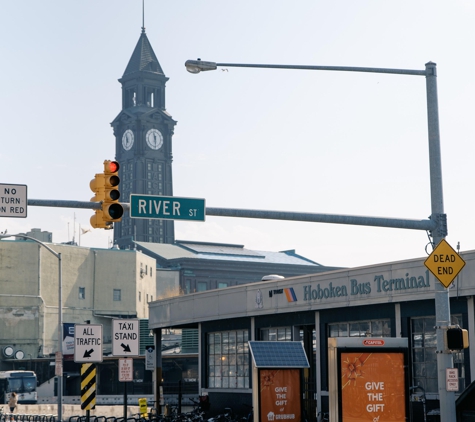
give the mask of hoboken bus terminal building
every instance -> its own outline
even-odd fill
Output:
[[[336,270],[317,274],[265,281],[164,299],[149,304],[149,326],[154,332],[156,349],[160,350],[161,330],[169,328],[193,328],[198,330],[199,348],[199,394],[208,394],[211,405],[218,411],[230,406],[239,414],[248,412],[252,403],[252,364],[247,341],[302,341],[310,364],[310,369],[303,369],[302,391],[307,415],[315,415],[321,411],[328,411],[329,401],[328,356],[328,339],[342,337],[380,337],[407,338],[409,353],[409,385],[421,387],[419,391],[425,391],[428,410],[439,408],[436,353],[435,306],[435,285],[440,282],[425,267],[423,258],[357,268]],[[460,253],[466,264],[449,289],[452,324],[456,324],[469,331],[470,347],[454,354],[454,367],[458,369],[459,395],[475,377],[475,338],[474,334],[475,318],[474,298],[475,292],[475,251]],[[159,356],[157,366],[162,364]]]

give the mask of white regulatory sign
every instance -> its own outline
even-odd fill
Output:
[[[459,389],[459,387],[458,368],[446,368],[446,391],[452,391],[457,392]]]
[[[0,184],[0,217],[6,217],[27,218],[27,185]]]
[[[156,360],[155,347],[154,345],[150,345],[145,347],[145,369],[148,370],[155,370],[156,366]]]
[[[75,324],[74,329],[74,361],[83,363],[103,362],[102,334],[102,325],[84,324]]]
[[[113,319],[113,328],[112,351],[112,356],[139,356],[139,338],[140,328],[138,319]]]
[[[120,358],[119,361],[119,381],[122,382],[128,382],[133,381],[133,359],[131,358]]]

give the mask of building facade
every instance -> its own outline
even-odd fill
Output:
[[[275,252],[271,251],[251,250],[243,245],[192,241],[176,241],[173,245],[142,242],[136,242],[137,249],[150,256],[156,260],[160,280],[157,298],[167,297],[229,287],[259,281],[264,277],[268,275],[286,277],[307,274],[311,274],[333,270],[338,267],[328,267],[297,254],[295,250],[290,250]]]
[[[61,350],[64,355],[64,372],[78,377],[80,364],[73,363],[74,345],[71,340],[75,332],[67,332],[76,324],[101,324],[103,328],[103,355],[110,355],[112,342],[112,319],[117,318],[136,318],[144,322],[146,336],[148,337],[148,303],[156,298],[156,265],[154,259],[136,251],[112,249],[95,249],[59,244],[47,244],[51,249],[61,254],[62,270],[62,301],[63,343],[58,350],[58,305],[59,283],[58,258],[37,242],[1,240],[0,245],[0,352],[0,370],[25,369],[35,369],[41,382],[54,377],[54,366],[49,365],[54,361],[56,351]],[[71,383],[72,390],[76,391],[79,384]]]
[[[329,402],[328,363],[328,337],[402,337],[408,339],[410,355],[408,373],[410,386],[421,386],[426,394],[428,409],[438,408],[434,287],[438,281],[425,267],[423,259],[410,260],[359,268],[339,270],[309,275],[237,286],[212,292],[195,293],[179,298],[169,298],[150,303],[150,327],[155,331],[155,341],[160,344],[160,330],[179,327],[196,328],[199,332],[199,347],[200,393],[207,392],[216,408],[230,407],[244,414],[252,403],[251,399],[254,382],[251,371],[251,359],[247,345],[249,340],[303,341],[311,369],[305,372],[303,386],[307,413],[314,421],[318,412],[328,411]],[[451,322],[473,333],[475,328],[475,250],[461,254],[467,264],[450,288]],[[458,368],[459,394],[474,379],[475,357],[475,338],[470,334],[470,348],[453,354],[454,367]],[[415,412],[420,406],[420,402],[414,404]]]

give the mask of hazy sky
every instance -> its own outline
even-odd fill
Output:
[[[167,77],[167,110],[178,122],[173,139],[174,196],[205,198],[207,206],[424,219],[431,215],[425,77],[339,72],[232,68],[194,75],[185,71],[184,63],[188,58],[233,63],[259,63],[423,69],[429,60],[437,64],[445,211],[448,217],[448,242],[455,248],[460,241],[461,251],[475,249],[474,136],[475,3],[471,0],[392,1],[242,0],[233,2],[220,0],[145,0],[145,23],[147,35]],[[110,123],[121,110],[121,87],[119,82],[141,33],[143,3],[139,0],[2,0],[0,4],[1,118],[0,183],[27,184],[29,199],[63,199],[87,201],[93,196],[88,183],[102,168],[103,159],[114,159],[115,145]],[[294,250],[301,255],[325,265],[358,266],[425,256],[429,237],[422,231],[312,223],[207,217],[206,222],[175,222],[176,239],[241,244],[255,250]],[[92,211],[61,208],[28,207],[28,219],[0,218],[0,230],[18,234],[37,227],[52,232],[55,243],[79,238],[79,227],[87,229]],[[113,233],[97,229],[80,236],[81,246],[108,247]]]

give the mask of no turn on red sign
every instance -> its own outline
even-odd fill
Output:
[[[450,286],[450,285],[465,265],[465,261],[460,256],[446,241],[444,238],[433,251],[426,260],[424,264],[441,283],[446,288]]]

